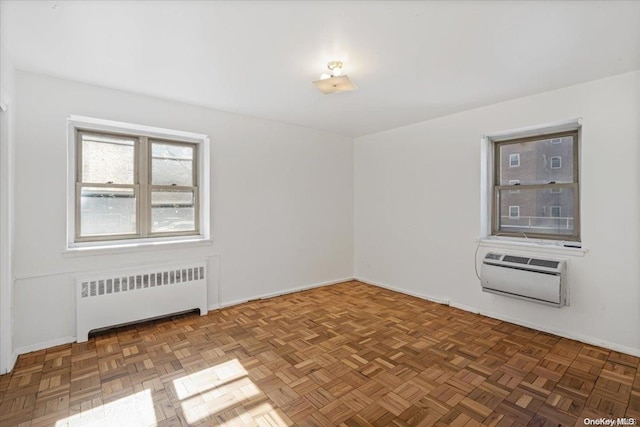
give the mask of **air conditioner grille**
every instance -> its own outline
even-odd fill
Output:
[[[531,259],[529,263],[529,265],[545,267],[552,268],[558,268],[559,262],[555,261],[544,260],[536,259]]]
[[[531,258],[524,257],[520,257],[516,256],[506,255],[503,259],[503,261],[508,262],[523,264],[528,264],[530,259]]]

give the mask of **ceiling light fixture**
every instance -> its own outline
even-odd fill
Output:
[[[351,91],[352,91],[358,88],[347,75],[341,75],[343,63],[340,61],[332,61],[327,64],[328,69],[330,70],[331,74],[322,74],[320,79],[312,82],[317,87],[325,94],[337,93]]]

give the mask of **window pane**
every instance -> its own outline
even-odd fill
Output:
[[[551,182],[562,183],[573,183],[573,164],[574,140],[573,136],[565,136],[560,138],[550,138],[510,144],[499,144],[500,164],[500,185],[508,185],[509,181],[519,180],[522,185],[547,184]]]
[[[136,200],[135,193],[133,188],[114,188],[92,187],[83,187],[81,190],[81,203],[80,222],[81,226],[80,235],[85,236],[123,234],[136,234]]]
[[[500,190],[499,199],[500,220],[499,231],[503,232],[560,235],[572,235],[574,231],[574,193],[573,188],[564,187],[561,193],[552,192],[548,189],[528,189],[520,188],[519,192],[515,193],[508,190]]]
[[[134,152],[135,140],[128,138],[111,137],[94,135],[82,134],[82,182],[89,183],[99,183],[134,184]]]
[[[183,191],[169,191],[153,190],[151,198],[152,207],[151,218],[151,232],[174,232],[195,231],[195,199],[193,190]]]
[[[192,145],[179,145],[153,142],[151,145],[152,149],[152,185],[159,185],[193,186],[193,167],[194,149]]]

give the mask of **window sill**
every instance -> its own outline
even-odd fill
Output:
[[[589,251],[583,248],[562,246],[559,242],[545,241],[526,242],[526,241],[509,240],[493,237],[495,238],[482,238],[478,240],[479,247],[490,248],[499,248],[515,250],[521,250],[545,254],[553,254],[578,257],[583,257]]]
[[[210,239],[202,238],[195,238],[192,236],[187,239],[160,240],[152,239],[133,241],[121,241],[77,244],[62,251],[63,257],[67,258],[76,257],[102,255],[120,254],[127,253],[161,250],[211,246],[214,242]]]

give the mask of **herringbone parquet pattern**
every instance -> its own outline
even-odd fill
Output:
[[[357,282],[349,282],[265,300],[255,301],[210,313],[205,317],[190,314],[124,328],[98,335],[85,344],[66,345],[21,356],[13,372],[0,378],[0,425],[102,426],[141,425],[182,426],[208,425],[425,426],[583,425],[584,417],[640,417],[640,359],[444,306]]]

